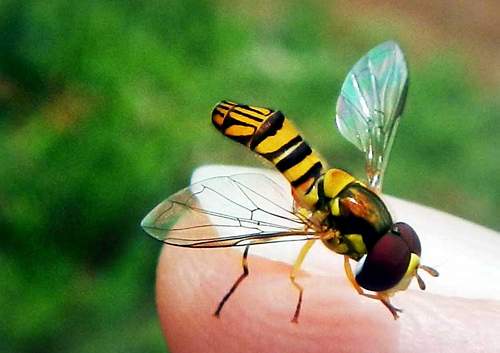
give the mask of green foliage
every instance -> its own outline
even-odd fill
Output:
[[[209,114],[214,103],[224,98],[282,109],[300,126],[306,137],[332,164],[361,172],[360,156],[340,138],[333,124],[334,103],[345,74],[356,59],[372,46],[397,34],[389,27],[377,32],[330,25],[340,19],[327,15],[326,4],[303,5],[299,2],[262,4],[258,9],[246,1],[239,5],[202,1],[135,2],[103,1],[68,2],[57,0],[48,2],[30,1],[4,1],[0,6],[0,107],[0,148],[2,155],[0,174],[0,346],[1,352],[148,352],[165,350],[154,310],[154,268],[159,246],[140,232],[139,221],[158,201],[187,184],[192,169],[204,163],[241,163],[242,148],[224,140],[210,127]],[[458,57],[444,52],[432,54],[429,61],[411,66],[412,79],[407,108],[386,180],[386,192],[420,201],[499,229],[497,216],[500,191],[497,174],[498,159],[493,140],[499,135],[499,99],[479,91]],[[244,163],[260,165],[250,153],[245,154]]]

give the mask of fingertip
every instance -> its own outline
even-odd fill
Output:
[[[437,351],[445,353],[461,351],[488,352],[499,351],[500,345],[498,338],[498,327],[500,327],[500,302],[496,300],[483,300],[452,297],[414,291],[409,291],[397,298],[400,303],[409,309],[401,317],[402,328],[399,342],[399,352],[408,352]]]
[[[299,294],[289,281],[290,266],[285,264],[259,257],[249,256],[249,275],[241,284],[225,305],[219,318],[212,315],[221,299],[241,273],[241,252],[230,249],[188,249],[165,247],[160,257],[157,278],[157,302],[161,325],[170,350],[175,353],[200,351],[209,352],[236,352],[279,351],[293,352],[316,351],[341,351],[372,352],[375,346],[378,351],[390,352],[397,350],[399,325],[380,303],[357,295],[343,275],[341,264],[333,267],[331,276],[312,273],[301,273],[298,280],[304,288],[304,296],[298,324],[291,322]]]
[[[241,284],[225,305],[219,318],[212,315],[221,299],[241,273],[241,252],[233,249],[212,249],[208,250],[165,247],[160,258],[157,277],[157,299],[161,325],[171,351],[175,353],[186,352],[254,352],[258,351],[299,352],[309,351],[336,352],[393,352],[438,351],[442,352],[499,350],[496,328],[500,327],[500,302],[498,298],[497,273],[490,270],[497,267],[498,234],[435,210],[408,202],[389,198],[391,205],[420,233],[427,264],[435,265],[442,275],[439,279],[429,281],[427,292],[412,289],[398,294],[392,302],[404,310],[398,321],[394,321],[385,307],[376,301],[357,295],[344,276],[341,258],[324,249],[324,256],[308,255],[302,267],[309,272],[300,273],[298,280],[305,290],[299,323],[290,323],[297,301],[298,293],[289,280],[290,265],[255,256],[249,256],[250,275]],[[287,244],[275,245],[277,250],[270,258],[286,261],[285,253],[299,253],[285,251]],[[260,251],[260,246],[251,249],[250,254]]]

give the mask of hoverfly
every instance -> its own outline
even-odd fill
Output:
[[[217,104],[212,113],[212,123],[224,135],[246,146],[272,163],[290,184],[293,201],[290,202],[290,190],[284,191],[266,176],[259,174],[245,174],[210,178],[194,184],[172,195],[153,209],[140,224],[151,236],[169,245],[194,248],[244,247],[242,262],[243,272],[221,300],[213,315],[218,316],[228,299],[248,274],[247,258],[249,249],[252,245],[293,241],[305,241],[290,272],[290,280],[298,291],[298,299],[292,321],[298,322],[304,288],[295,279],[305,256],[315,241],[320,241],[331,250],[344,256],[344,269],[347,277],[359,294],[381,301],[397,320],[400,310],[391,304],[390,297],[398,291],[406,290],[414,276],[420,288],[425,290],[425,285],[418,273],[419,268],[436,277],[439,272],[420,263],[421,247],[418,236],[408,224],[394,221],[381,198],[382,183],[393,141],[405,103],[408,86],[408,73],[403,53],[395,42],[388,41],[372,49],[354,65],[344,82],[337,103],[336,123],[342,135],[365,154],[367,181],[360,181],[344,170],[328,167],[302,138],[293,125],[280,111],[223,101]],[[358,262],[356,272],[352,270],[349,259]],[[189,227],[178,223],[181,218],[189,220]]]

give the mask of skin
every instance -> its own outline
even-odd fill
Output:
[[[290,323],[299,294],[289,281],[290,264],[288,258],[290,253],[298,253],[297,245],[285,243],[250,248],[248,262],[250,273],[226,304],[219,318],[212,315],[220,300],[241,273],[241,251],[237,249],[193,249],[164,246],[159,259],[157,274],[157,304],[161,326],[171,352],[407,352],[425,351],[454,352],[500,351],[498,332],[500,325],[500,291],[498,277],[499,261],[494,250],[500,248],[500,234],[438,211],[397,199],[384,197],[393,213],[394,218],[412,224],[421,238],[423,263],[435,267],[442,275],[438,278],[432,278],[423,271],[419,272],[427,284],[427,291],[421,292],[414,283],[407,291],[398,293],[391,301],[404,311],[396,322],[385,307],[377,301],[357,295],[345,276],[342,265],[342,257],[329,251],[319,242],[313,246],[297,279],[304,288],[304,298],[298,324]],[[204,170],[193,178],[202,178],[213,175],[213,171]],[[218,170],[222,174],[228,174],[228,170]]]

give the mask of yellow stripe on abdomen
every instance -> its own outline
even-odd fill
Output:
[[[226,136],[245,145],[274,164],[277,169],[282,173],[296,191],[294,195],[300,195],[309,192],[317,178],[322,174],[323,164],[319,157],[302,138],[291,122],[279,111],[274,111],[270,109],[249,106],[222,100],[214,109],[212,113],[212,121],[215,127]]]
[[[254,151],[262,155],[271,154],[277,151],[289,142],[297,140],[293,140],[300,136],[298,132],[291,122],[287,119],[285,117],[281,126],[270,133],[268,130],[266,136],[263,140],[262,137],[265,132],[261,132],[261,136],[258,145],[254,147]],[[277,161],[282,154],[278,154],[280,155],[275,155],[273,159],[268,158],[274,163]],[[269,129],[273,128],[270,125],[268,128]],[[290,148],[294,146],[288,146]],[[276,112],[280,114],[280,112]]]

